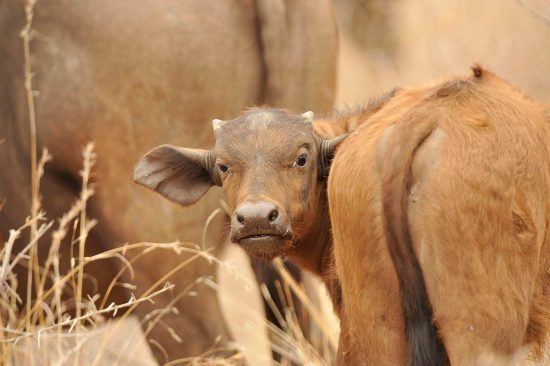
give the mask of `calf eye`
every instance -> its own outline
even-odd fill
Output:
[[[303,154],[299,156],[298,157],[294,162],[294,166],[304,167],[306,165],[307,161],[307,155],[305,154]]]
[[[229,169],[230,168],[226,165],[222,164],[218,164],[218,168],[221,173],[227,173]]]

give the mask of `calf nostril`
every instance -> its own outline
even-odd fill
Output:
[[[245,221],[244,217],[240,214],[237,214],[237,221],[242,225],[244,225]]]
[[[278,217],[279,215],[279,211],[276,209],[272,209],[274,210],[271,210],[268,216],[269,221],[271,222],[275,221]]]

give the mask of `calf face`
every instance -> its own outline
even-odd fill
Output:
[[[289,254],[293,248],[313,227],[325,187],[325,179],[334,148],[345,136],[340,136],[330,140],[316,134],[312,126],[313,112],[295,115],[283,110],[271,109],[251,109],[235,119],[226,121],[216,120],[212,122],[217,142],[212,150],[189,149],[165,145],[160,146],[147,153],[136,165],[134,176],[136,182],[160,193],[169,199],[185,206],[194,204],[214,185],[222,186],[226,196],[231,218],[230,240],[240,245],[251,254],[270,259],[279,255]]]

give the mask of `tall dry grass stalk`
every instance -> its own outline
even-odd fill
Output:
[[[37,217],[40,208],[39,189],[39,179],[37,165],[36,123],[34,102],[32,86],[32,75],[30,55],[31,30],[33,18],[34,0],[27,0],[25,7],[26,24],[20,35],[23,39],[24,59],[24,81],[28,110],[30,134],[31,162],[31,218],[33,219]],[[32,295],[33,272],[35,283],[38,283],[38,260],[36,247],[32,246],[30,252],[30,261],[31,265],[28,267],[26,303],[27,305],[27,311],[29,311],[30,302]],[[30,240],[33,241],[37,233],[37,220],[31,220],[30,231]],[[31,326],[28,321],[27,326]]]

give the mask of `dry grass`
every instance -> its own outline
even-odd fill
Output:
[[[128,342],[120,344],[120,330],[128,326],[124,321],[140,303],[153,300],[156,296],[173,288],[167,281],[171,275],[201,257],[226,268],[239,276],[239,269],[232,267],[211,254],[212,248],[206,249],[190,243],[141,243],[129,244],[89,257],[84,256],[84,251],[79,251],[71,261],[70,271],[60,274],[60,258],[59,253],[61,245],[74,245],[84,249],[86,237],[94,225],[94,220],[85,219],[86,204],[95,191],[88,185],[94,160],[93,145],[88,145],[83,151],[82,188],[81,195],[68,212],[56,221],[47,218],[44,212],[39,211],[35,217],[30,216],[21,227],[12,231],[1,252],[0,282],[2,290],[0,294],[0,330],[1,363],[7,365],[32,364],[105,364],[122,357],[127,362],[136,362],[132,355],[143,352]],[[283,314],[278,313],[279,321],[284,325],[282,330],[267,322],[261,313],[256,314],[256,320],[272,334],[272,348],[283,356],[283,365],[291,361],[299,364],[314,365],[329,365],[332,361],[336,344],[335,332],[326,326],[324,316],[309,299],[303,288],[292,278],[280,261],[276,261],[277,269],[284,280],[281,284],[281,297],[288,303]],[[161,278],[138,298],[132,296],[123,304],[106,303],[109,293],[122,273],[115,277],[104,294],[83,297],[82,292],[84,276],[86,265],[92,262],[117,258],[125,264],[123,270],[133,274],[131,262],[126,256],[139,252],[138,257],[154,250],[172,251],[176,254],[187,253],[192,255]],[[239,345],[220,346],[216,340],[209,351],[201,355],[172,361],[167,364],[231,364],[240,362],[244,356],[239,352]],[[18,294],[18,283],[13,269],[21,265],[31,269],[30,273],[38,272],[39,277],[29,299],[22,300]],[[299,326],[291,294],[299,298],[322,336],[315,343]],[[173,302],[144,318],[144,338],[170,309],[177,298]],[[49,255],[37,265],[29,253],[39,245],[48,245],[49,236]],[[33,226],[37,226],[36,233],[20,252],[14,254],[12,248]],[[200,278],[177,297],[195,294],[191,288],[198,282],[203,283],[218,291],[218,284],[211,279]],[[37,165],[38,178],[50,157],[45,150]],[[269,302],[273,303],[269,294],[264,289],[263,294]],[[255,286],[249,279],[241,278],[249,286]],[[140,347],[147,347],[145,341],[135,343]],[[109,319],[118,315],[117,321],[110,324]],[[220,358],[218,354],[232,354],[225,358]]]
[[[55,221],[47,218],[44,212],[38,210],[36,215],[31,215],[20,228],[12,230],[0,253],[2,260],[0,270],[0,323],[1,327],[0,338],[2,364],[34,364],[37,357],[30,352],[20,352],[29,347],[27,339],[34,339],[39,346],[41,339],[56,339],[56,353],[51,356],[50,360],[64,360],[73,355],[76,362],[85,339],[80,338],[82,327],[85,323],[92,330],[104,321],[104,316],[113,315],[121,311],[127,313],[141,302],[149,301],[160,293],[170,290],[171,286],[166,285],[139,298],[131,297],[125,304],[110,304],[105,308],[98,308],[96,303],[100,294],[82,299],[82,285],[85,264],[95,261],[119,256],[120,252],[127,251],[128,247],[121,247],[106,253],[87,258],[81,252],[77,261],[73,261],[69,273],[60,273],[59,248],[72,227],[73,235],[78,227],[81,234],[76,240],[84,247],[86,235],[93,226],[93,221],[79,221],[84,215],[86,203],[93,194],[93,190],[83,183],[81,196],[66,214],[58,220],[57,228],[52,231]],[[27,296],[24,300],[18,295],[18,283],[14,270],[18,266],[28,267],[29,278]],[[93,145],[89,145],[84,152],[84,167],[82,177],[89,177],[93,163]],[[48,257],[39,263],[37,256],[39,239],[44,246],[47,235],[51,237]],[[12,253],[14,245],[26,231],[30,231],[30,240],[19,253]],[[36,182],[38,186],[46,161],[50,158],[45,150],[37,164]],[[67,299],[71,294],[76,294],[74,303],[77,310],[75,318],[70,316],[71,308]],[[66,349],[66,340],[74,337],[77,343],[70,349]],[[149,245],[143,244],[135,247],[146,249]],[[76,289],[70,288],[76,282]]]

